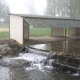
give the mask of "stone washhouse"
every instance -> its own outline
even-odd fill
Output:
[[[29,26],[32,26],[36,28],[51,28],[51,37],[59,37],[66,36],[66,32],[64,36],[64,30],[62,29],[66,28],[70,28],[69,29],[68,35],[80,35],[80,20],[78,19],[64,18],[55,18],[47,16],[32,15],[28,15],[18,14],[10,14],[10,29],[9,27],[10,31],[10,39],[16,40],[18,43],[23,44],[24,44],[24,40],[29,40]]]

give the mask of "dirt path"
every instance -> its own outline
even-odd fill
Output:
[[[9,28],[0,28],[0,32],[9,31]]]

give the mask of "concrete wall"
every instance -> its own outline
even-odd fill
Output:
[[[78,35],[80,35],[80,28],[78,28]]]
[[[23,28],[24,32],[23,30],[24,39],[29,39],[29,24],[24,20],[22,21],[24,21],[23,25],[24,29]]]
[[[78,28],[69,28],[69,33],[67,34],[72,35],[78,35]]]
[[[51,35],[52,37],[63,36],[63,28],[52,28],[51,31]]]
[[[23,18],[18,16],[12,15],[10,15],[10,38],[16,40],[18,43],[23,44]]]

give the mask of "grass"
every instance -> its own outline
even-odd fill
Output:
[[[51,36],[51,29],[49,28],[30,28],[30,34],[29,32],[30,36]],[[0,38],[9,38],[9,31],[4,31],[6,32],[0,32]],[[67,34],[68,33],[68,29],[66,29]]]
[[[50,36],[51,34],[51,29],[49,28],[30,28],[30,34],[29,32],[30,36]],[[9,38],[9,32],[7,31],[3,32],[0,32],[0,38]]]
[[[51,36],[51,28],[30,28],[30,36]],[[68,28],[66,28],[66,34],[68,34]],[[65,34],[65,30],[64,28],[64,32]]]
[[[9,38],[9,32],[7,31],[5,32],[0,32],[0,38]]]
[[[66,34],[68,34],[69,28],[66,28]],[[65,27],[64,29],[64,35],[65,33]]]
[[[29,32],[30,36],[51,36],[51,29],[49,28],[30,28],[30,34]]]

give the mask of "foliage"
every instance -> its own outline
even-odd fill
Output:
[[[4,0],[0,0],[0,24],[3,22],[8,23],[9,19],[8,12],[9,14],[9,8],[5,1]]]
[[[80,0],[47,0],[47,7],[45,13],[47,15],[57,17],[55,16],[62,17],[72,17],[73,18],[78,17],[78,16],[80,12],[80,3],[79,5],[80,1]]]

